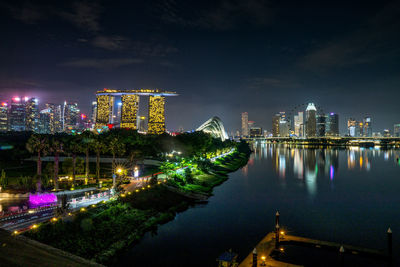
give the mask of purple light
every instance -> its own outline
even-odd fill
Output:
[[[57,202],[57,197],[55,194],[51,193],[49,194],[41,194],[29,195],[29,202],[35,205],[39,205],[41,204]]]
[[[331,111],[330,115],[334,115],[333,111],[332,113]]]
[[[330,179],[333,180],[334,176],[334,169],[332,165],[330,167]]]

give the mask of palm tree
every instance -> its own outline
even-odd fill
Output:
[[[77,154],[82,151],[81,147],[78,140],[76,136],[72,136],[70,137],[69,137],[66,143],[65,150],[66,148],[67,153],[71,155],[72,159],[72,184],[75,185],[76,171],[76,162]]]
[[[85,183],[86,185],[89,178],[89,154],[91,146],[94,140],[94,135],[93,133],[89,131],[86,131],[81,134],[81,140],[82,148],[85,153],[86,158],[85,161]]]
[[[96,183],[100,182],[99,181],[100,175],[100,154],[106,151],[106,146],[102,140],[102,138],[101,136],[97,136],[94,142],[91,143],[91,150],[95,152],[96,154]]]
[[[117,137],[113,137],[110,141],[108,147],[113,157],[112,162],[112,171],[113,175],[115,172],[115,166],[116,168],[115,159],[116,155],[123,155],[125,152],[125,144],[120,141]]]
[[[53,137],[51,141],[50,148],[50,149],[54,155],[54,189],[57,190],[59,189],[58,179],[59,167],[59,157],[60,153],[64,152],[64,145],[60,137]]]
[[[48,139],[44,136],[36,134],[32,134],[25,146],[30,153],[37,153],[37,191],[39,192],[41,191],[41,187],[42,181],[41,182],[42,170],[42,165],[41,156],[46,154],[48,150]]]

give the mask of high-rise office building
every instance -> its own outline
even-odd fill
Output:
[[[327,115],[326,128],[326,136],[339,136],[339,118],[338,114],[332,112]]]
[[[4,132],[8,131],[8,104],[6,102],[2,102],[0,105],[0,132]]]
[[[53,134],[54,132],[54,128],[52,124],[53,124],[54,118],[54,114],[51,108],[47,108],[40,111],[39,115],[38,132],[42,134]]]
[[[64,131],[67,130],[69,130],[68,131],[76,128],[78,123],[79,123],[80,111],[77,103],[66,103],[64,110]]]
[[[248,121],[248,129],[250,129],[255,126],[255,121]]]
[[[241,115],[242,125],[242,136],[245,137],[249,136],[249,132],[248,119],[248,114],[247,112],[243,112]]]
[[[29,98],[31,99],[26,98],[25,106],[26,110],[25,119],[25,130],[28,131],[36,132],[38,129],[39,112],[38,105],[38,100],[35,98]]]
[[[250,129],[250,137],[262,137],[263,134],[262,129],[261,127],[253,127],[251,128]]]
[[[314,103],[309,103],[306,109],[306,137],[315,137],[317,134],[317,132],[316,127],[317,129],[316,120],[317,111],[315,106]]]
[[[348,119],[347,123],[348,135],[352,137],[355,137],[356,135],[356,129],[357,121],[353,118],[349,118],[351,119]]]
[[[91,119],[93,124],[97,123],[96,122],[97,108],[97,101],[93,101],[92,103],[91,110]]]
[[[326,126],[327,116],[324,114],[318,114],[316,118],[316,124],[317,136],[320,137],[324,137],[326,134]]]
[[[279,123],[279,136],[282,137],[288,137],[290,134],[290,130],[288,121],[284,120],[280,120]]]
[[[55,105],[54,108],[54,122],[53,126],[54,128],[54,132],[62,132],[63,130],[62,112],[63,108],[62,105]]]
[[[391,137],[390,130],[388,129],[384,129],[383,133],[383,137]]]
[[[280,114],[275,114],[272,119],[272,134],[274,137],[278,137],[279,135],[279,130],[280,118]]]
[[[304,135],[304,117],[303,112],[298,112],[298,114],[294,116],[294,134],[298,137],[303,137]]]
[[[52,103],[46,103],[45,105],[46,109],[45,109],[49,116],[50,121],[49,124],[49,133],[53,134],[58,132],[62,132],[62,109],[63,109],[61,105],[56,105]],[[42,116],[46,116],[48,115],[44,115]]]
[[[400,124],[394,124],[393,137],[400,137]]]
[[[363,122],[364,124],[363,135],[367,137],[372,137],[372,121],[371,117],[365,117]]]
[[[11,100],[11,104],[9,112],[9,129],[12,131],[25,131],[25,119],[26,113],[25,100],[20,97],[13,97]]]
[[[361,137],[364,136],[364,132],[363,131],[364,129],[363,122],[358,121],[356,124],[355,132],[355,136],[357,137]]]

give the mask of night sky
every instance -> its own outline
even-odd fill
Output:
[[[373,132],[388,128],[392,131],[394,123],[400,123],[400,1],[263,1],[259,0],[215,1],[162,0],[150,1],[0,1],[1,40],[0,45],[0,100],[6,100],[15,95],[38,96],[41,103],[50,102],[77,101],[84,112],[88,112],[96,90],[104,88],[159,88],[176,91],[181,95],[167,98],[167,127],[172,130],[182,126],[187,130],[193,129],[213,115],[220,116],[229,131],[240,129],[240,112],[247,111],[256,124],[270,130],[272,115],[280,111],[288,111],[303,103],[314,102],[326,112],[337,112],[340,116],[340,131],[345,133],[345,120],[351,116],[361,120],[366,114],[373,117]]]

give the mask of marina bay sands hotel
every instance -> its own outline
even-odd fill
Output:
[[[104,128],[113,123],[114,115],[114,111],[115,97],[121,97],[121,110],[120,127],[138,130],[137,120],[139,107],[139,102],[140,96],[149,96],[148,107],[148,128],[147,133],[152,134],[160,134],[165,132],[165,96],[177,96],[176,92],[172,92],[155,89],[122,90],[110,89],[106,89],[96,92],[97,105],[96,122],[96,129]]]

